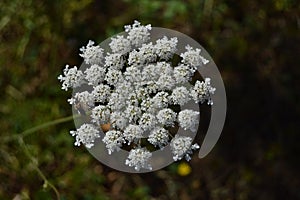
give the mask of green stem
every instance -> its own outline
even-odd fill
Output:
[[[42,179],[44,182],[44,187],[45,187],[49,186],[55,193],[58,200],[60,199],[60,195],[56,187],[51,183],[48,180],[42,171],[39,169],[38,164],[36,160],[29,150],[26,143],[24,142],[23,138],[42,129],[62,123],[70,121],[77,118],[81,116],[81,115],[74,115],[58,119],[51,121],[45,123],[31,128],[26,130],[19,134],[14,135],[7,138],[2,138],[5,140],[3,141],[17,140],[19,144],[24,151],[24,152],[33,165],[35,170]]]
[[[31,128],[24,131],[19,134],[17,134],[7,137],[3,138],[4,141],[8,141],[18,139],[21,137],[25,137],[42,129],[46,128],[50,126],[53,126],[58,124],[67,122],[77,118],[81,116],[81,115],[74,115],[58,119],[51,121],[45,123]]]
[[[60,199],[60,195],[56,187],[51,183],[48,180],[44,174],[39,168],[37,162],[33,156],[30,152],[27,146],[22,137],[21,135],[18,139],[18,141],[21,147],[23,148],[24,152],[26,155],[30,160],[34,167],[34,168],[42,179],[43,179],[44,183],[45,186],[49,185],[50,189],[51,187],[55,193],[58,200]]]
[[[24,137],[25,137],[37,131],[45,128],[51,126],[66,122],[70,121],[80,116],[81,115],[77,115],[73,116],[74,115],[62,118],[48,122],[45,123],[34,127],[26,130],[23,132],[18,135]]]

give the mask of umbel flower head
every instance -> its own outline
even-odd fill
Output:
[[[84,145],[88,148],[92,148],[96,142],[103,142],[108,153],[112,156],[123,148],[130,149],[127,158],[123,161],[127,166],[132,167],[136,170],[145,169],[152,170],[151,160],[153,148],[158,150],[170,146],[174,162],[183,158],[189,161],[194,150],[199,148],[199,144],[193,144],[191,133],[197,133],[200,112],[189,109],[180,109],[193,100],[196,104],[207,102],[208,106],[213,104],[212,96],[216,90],[211,84],[211,79],[195,80],[194,75],[199,67],[204,67],[210,62],[201,53],[201,49],[196,48],[186,45],[186,52],[176,55],[178,38],[163,36],[155,41],[150,42],[152,28],[150,24],[145,26],[135,20],[132,25],[126,25],[124,34],[112,38],[109,44],[109,50],[105,49],[91,41],[85,46],[80,49],[80,56],[84,59],[85,67],[84,71],[75,67],[66,66],[62,74],[58,78],[62,84],[62,90],[83,88],[87,90],[78,90],[69,101],[80,114],[83,110],[90,120],[76,130],[70,131],[71,135],[75,137],[75,146]],[[101,127],[105,124],[109,124],[110,129],[101,136]],[[181,128],[185,133],[180,136],[172,131]]]

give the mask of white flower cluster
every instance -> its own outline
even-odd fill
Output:
[[[200,113],[196,111],[186,109],[180,112],[179,111],[178,119],[180,127],[181,127],[185,130],[189,129],[193,132],[197,131],[196,130],[195,124],[196,126],[198,122],[198,117]]]
[[[76,146],[80,146],[82,142],[87,148],[92,148],[90,147],[94,146],[94,141],[95,139],[100,137],[100,136],[97,129],[94,125],[90,124],[82,124],[80,128],[75,131],[70,131],[70,134],[76,138],[76,142],[73,144]]]
[[[180,56],[182,57],[182,62],[185,64],[187,64],[196,69],[200,66],[205,65],[210,62],[206,59],[204,57],[200,55],[201,49],[198,49],[198,48],[194,50],[192,46],[191,48],[188,44],[186,47],[186,52],[181,54]]]
[[[191,137],[181,136],[176,135],[172,140],[170,146],[171,144],[171,149],[173,154],[173,158],[175,161],[180,160],[184,157],[185,157],[188,162],[191,158],[189,154],[191,154],[193,149],[194,150],[195,150],[199,148],[199,145],[197,144],[193,144],[192,146],[192,139]]]
[[[125,26],[125,34],[114,37],[109,44],[111,52],[107,52],[90,40],[86,47],[82,47],[80,55],[88,66],[84,72],[74,67],[70,69],[68,64],[58,79],[62,82],[62,89],[67,90],[77,88],[83,85],[88,86],[88,90],[75,93],[73,97],[67,101],[77,109],[81,108],[90,115],[90,124],[83,124],[78,130],[69,132],[76,137],[75,146],[82,144],[89,148],[93,147],[95,139],[99,137],[100,125],[109,124],[111,128],[105,134],[102,140],[110,154],[121,149],[125,145],[129,145],[131,149],[124,163],[138,171],[142,168],[151,170],[150,159],[152,154],[146,147],[150,145],[162,149],[169,144],[175,161],[185,158],[190,161],[190,153],[200,147],[196,144],[192,145],[192,139],[189,135],[181,136],[170,132],[170,128],[176,126],[196,133],[199,119],[199,112],[187,109],[176,111],[175,107],[183,106],[193,99],[196,103],[207,101],[212,106],[212,95],[216,91],[210,84],[210,79],[206,77],[205,81],[196,81],[195,85],[188,86],[199,66],[206,65],[209,61],[200,55],[201,50],[186,46],[186,51],[180,55],[180,60],[175,65],[172,60],[177,50],[178,39],[164,36],[153,43],[149,41],[151,34],[151,25],[142,26],[137,20],[131,25]]]
[[[94,46],[95,42],[90,40],[89,41],[86,47],[81,47],[80,50],[83,53],[79,54],[84,60],[86,64],[100,64],[102,63],[103,55],[103,49],[98,46],[99,45]]]
[[[213,105],[213,101],[212,101],[211,97],[214,93],[216,89],[211,86],[210,82],[210,78],[206,78],[204,82],[202,81],[196,81],[195,85],[191,90],[191,96],[197,104],[198,102],[202,103],[205,102],[207,99],[207,104],[209,105]]]
[[[69,65],[66,65],[64,70],[63,71],[64,77],[63,75],[59,75],[58,79],[62,82],[62,89],[66,91],[69,89],[67,88],[75,88],[81,86],[83,83],[84,76],[82,72],[83,71],[78,70],[76,66],[72,67],[74,68],[69,69]]]
[[[106,134],[104,138],[103,137],[103,141],[106,145],[106,149],[107,148],[109,154],[110,154],[116,150],[119,151],[122,146],[123,143],[125,143],[125,141],[123,137],[122,136],[122,132],[115,130],[111,130],[107,132],[106,133]]]
[[[146,148],[142,148],[138,147],[140,148],[132,149],[129,153],[128,159],[126,159],[125,164],[131,167],[135,167],[133,168],[138,171],[142,168],[143,168],[147,169],[152,170],[152,168],[150,164],[149,163],[149,159],[151,158],[152,154],[153,153],[149,152]]]
[[[134,47],[139,47],[143,44],[147,42],[150,38],[150,34],[151,26],[150,24],[145,26],[141,25],[141,23],[136,20],[135,20],[133,24],[134,25],[126,25],[124,26],[125,30],[128,34],[128,35],[127,39],[130,41],[131,45],[136,46]]]

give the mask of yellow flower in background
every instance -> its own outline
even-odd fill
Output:
[[[183,162],[179,164],[177,169],[177,173],[182,176],[186,176],[190,174],[192,170],[189,164],[188,164],[184,162]]]

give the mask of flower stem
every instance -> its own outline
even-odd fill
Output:
[[[45,123],[31,128],[24,131],[19,134],[16,134],[12,136],[3,138],[4,142],[5,141],[17,140],[20,146],[23,150],[23,151],[33,165],[34,169],[42,179],[44,182],[43,188],[49,186],[55,193],[56,197],[58,200],[60,199],[60,195],[57,188],[51,183],[48,180],[44,174],[40,169],[38,165],[38,163],[36,159],[30,152],[27,145],[24,141],[23,138],[32,134],[42,129],[52,126],[62,123],[64,123],[75,119],[81,116],[81,115],[77,114],[79,115],[74,115],[58,119],[51,121]]]
[[[21,137],[23,138],[36,132],[42,129],[46,128],[50,126],[53,126],[58,124],[67,122],[77,118],[81,116],[82,115],[73,115],[71,116],[70,116],[58,119],[51,121],[45,123],[31,128],[24,131],[19,134],[16,134],[12,136],[6,137],[5,136],[4,141],[8,141],[18,139]]]
[[[20,136],[25,137],[37,131],[45,128],[51,126],[66,122],[70,121],[80,116],[81,115],[77,115],[73,116],[74,115],[58,119],[51,121],[45,123],[34,127],[26,130],[20,134]]]
[[[18,139],[18,141],[20,145],[24,151],[25,155],[26,155],[33,165],[34,168],[37,172],[39,176],[43,179],[44,183],[44,187],[50,186],[48,187],[52,188],[55,193],[58,200],[60,199],[60,195],[56,187],[51,183],[48,180],[42,171],[39,169],[37,160],[34,157],[30,152],[27,146],[27,145],[24,141],[22,136],[21,135]]]

